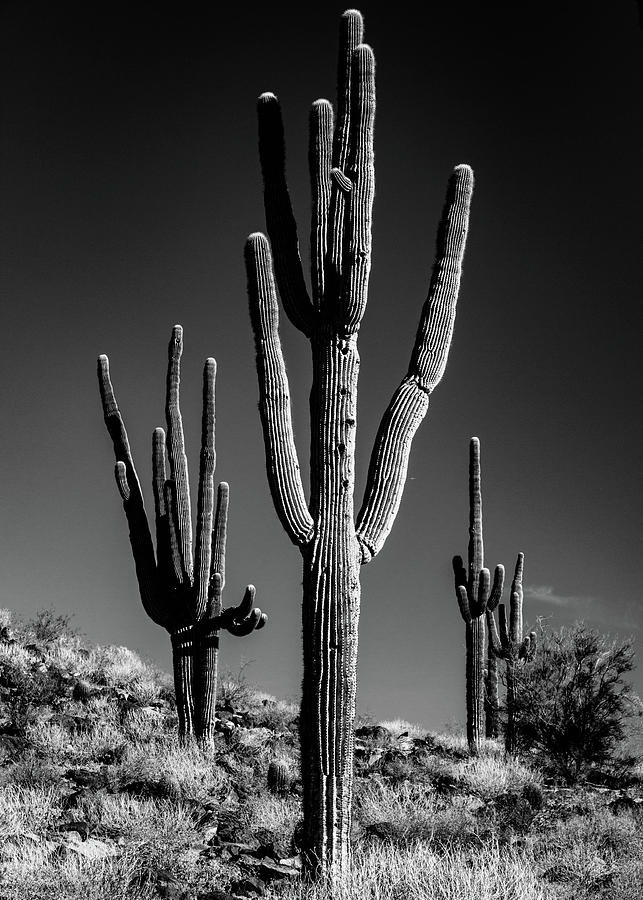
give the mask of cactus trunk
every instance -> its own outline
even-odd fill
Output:
[[[341,340],[329,333],[313,340],[314,379],[311,394],[311,512],[318,524],[314,538],[304,552],[303,606],[304,672],[300,722],[303,781],[307,808],[312,812],[306,822],[306,845],[310,869],[317,869],[320,860],[333,869],[344,871],[350,831],[353,757],[353,730],[357,683],[357,642],[359,611],[361,554],[355,533],[353,503],[355,431],[359,359],[355,340]]]
[[[485,733],[484,702],[484,670],[486,637],[483,617],[479,616],[466,625],[466,681],[467,739],[471,752],[477,753],[479,749],[481,740]]]
[[[194,648],[190,629],[185,628],[171,634],[174,684],[178,721],[179,738],[183,742],[189,739],[194,733],[195,717],[193,684],[194,676]]]
[[[515,753],[516,747],[515,714],[516,692],[516,659],[508,659],[506,667],[506,695],[507,717],[505,732],[505,749],[506,753],[511,754]]]
[[[198,694],[200,699],[196,729],[200,743],[204,746],[211,744],[215,734],[216,718],[216,704],[218,669],[219,637],[218,633],[214,632],[202,638],[199,642],[195,660],[195,680],[198,687]]]
[[[499,685],[498,664],[497,659],[493,652],[490,642],[488,642],[487,662],[487,666],[485,678],[485,734],[487,738],[494,739],[498,738],[499,732]]]

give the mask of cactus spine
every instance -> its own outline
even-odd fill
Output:
[[[180,363],[183,347],[182,327],[175,325],[169,345],[166,396],[167,437],[162,427],[154,429],[152,446],[153,489],[156,525],[156,554],[151,535],[139,480],[134,464],[127,434],[110,378],[108,357],[102,354],[98,359],[99,387],[106,426],[113,443],[116,460],[115,476],[126,514],[141,599],[145,610],[152,620],[170,633],[173,656],[173,667],[180,737],[184,740],[194,735],[205,745],[214,735],[219,632],[222,628],[239,637],[265,625],[266,616],[253,607],[255,588],[249,584],[240,606],[224,610],[222,606],[229,488],[226,482],[219,483],[215,508],[214,474],[215,470],[215,391],[216,361],[211,358],[205,362],[203,377],[203,414],[195,541],[193,546],[188,471],[179,401]],[[166,453],[169,461],[169,478],[166,472]]]
[[[520,661],[532,658],[536,650],[536,632],[533,631],[523,639],[523,586],[524,555],[521,551],[518,556],[511,588],[509,623],[507,619],[505,604],[499,604],[499,613],[500,635],[497,629],[493,613],[494,606],[488,605],[486,615],[489,631],[489,642],[492,653],[497,657],[506,661],[506,697],[507,719],[505,734],[505,749],[507,753],[514,753],[516,748],[515,713],[516,687],[516,671]]]
[[[307,290],[299,252],[296,226],[286,184],[284,137],[279,102],[273,94],[262,94],[258,101],[259,139],[268,239],[261,233],[252,234],[245,245],[251,318],[254,331],[268,482],[279,519],[303,558],[303,621],[304,667],[300,721],[306,868],[309,875],[326,874],[336,883],[348,867],[353,765],[360,579],[360,568],[379,552],[393,524],[401,500],[412,439],[429,406],[429,396],[443,374],[452,335],[473,180],[470,168],[461,164],[453,172],[438,233],[436,259],[408,370],[385,412],[374,445],[363,503],[355,523],[353,502],[358,369],[357,334],[366,307],[371,254],[371,218],[374,193],[373,135],[375,110],[374,58],[370,47],[362,43],[363,23],[361,13],[348,9],[341,18],[337,112],[326,99],[313,103],[310,119],[309,161],[312,191],[311,294]],[[312,343],[313,379],[310,401],[311,433],[311,501],[306,504],[292,428],[288,382],[279,337],[277,287],[287,316]]]
[[[502,593],[504,578],[504,569],[502,565],[496,565],[492,587],[489,570],[484,567],[480,451],[480,440],[476,437],[471,437],[469,452],[469,526],[468,565],[466,569],[461,555],[453,558],[456,596],[466,631],[466,690],[467,738],[470,752],[477,755],[485,726],[485,611],[489,603],[496,605]]]

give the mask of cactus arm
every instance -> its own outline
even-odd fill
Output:
[[[215,520],[212,536],[212,555],[210,581],[212,585],[215,572],[219,574],[221,582],[220,589],[222,590],[225,585],[225,563],[229,498],[229,486],[227,482],[221,482],[218,487]]]
[[[313,105],[310,113],[309,142],[309,162],[312,202],[310,250],[311,254],[311,277],[314,304],[317,309],[321,307],[325,292],[325,261],[327,249],[329,213],[330,209],[333,123],[333,112],[331,104],[327,100],[319,99]]]
[[[487,604],[486,615],[486,619],[488,628],[489,642],[493,652],[496,657],[503,657],[503,649],[492,609]]]
[[[134,559],[141,600],[146,613],[158,624],[165,628],[165,614],[159,600],[155,554],[139,481],[134,464],[126,430],[115,396],[109,373],[109,360],[105,354],[98,357],[98,372],[99,388],[105,423],[113,444],[117,464],[116,469],[116,479],[128,522],[130,542]]]
[[[462,585],[456,585],[456,596],[461,614],[464,621],[469,626],[472,622],[472,618],[469,605],[469,600],[466,587]]]
[[[167,508],[165,501],[165,482],[167,477],[165,461],[166,446],[165,441],[165,431],[161,428],[156,428],[153,433],[152,442],[152,466],[153,476],[152,480],[155,511],[155,520],[158,568],[167,567],[168,553],[169,530]]]
[[[180,363],[183,347],[183,333],[181,325],[174,325],[168,349],[168,360],[166,402],[167,436],[168,453],[171,477],[175,483],[176,518],[182,563],[182,567],[186,574],[187,578],[191,580],[193,567],[192,554],[192,535],[191,512],[187,459],[185,448],[182,420],[179,404],[180,372]]]
[[[367,44],[359,44],[353,52],[351,64],[351,91],[353,95],[351,103],[350,145],[347,175],[353,179],[351,191],[335,191],[345,194],[348,211],[348,226],[344,240],[343,285],[340,314],[341,326],[345,334],[352,334],[358,329],[366,308],[369,275],[371,266],[372,228],[372,212],[375,188],[374,156],[373,147],[375,112],[375,62],[372,49]]]
[[[508,621],[507,620],[506,608],[505,604],[499,604],[498,611],[499,615],[500,637],[502,647],[504,651],[508,651],[511,645],[511,641]]]
[[[333,169],[339,171],[347,180],[352,124],[352,103],[354,95],[352,90],[353,62],[353,53],[363,39],[363,19],[358,10],[346,10],[341,18],[340,26],[337,80],[337,122],[334,134],[332,160]],[[347,202],[346,182],[342,183],[342,179],[333,178],[331,193],[330,218],[331,222],[330,245],[328,249],[328,263],[327,278],[331,283],[335,293],[339,287],[343,273],[345,244],[345,222]]]
[[[212,357],[205,362],[203,377],[203,407],[196,531],[194,594],[196,616],[198,620],[205,614],[208,601],[212,550],[212,539],[214,512],[214,475],[216,463],[215,440],[215,394],[216,362]]]
[[[167,512],[168,537],[169,555],[169,568],[177,585],[187,583],[183,563],[181,552],[177,521],[177,512],[176,489],[173,479],[167,479],[164,486],[164,495]]]
[[[461,164],[455,167],[450,177],[436,241],[436,253],[429,285],[428,296],[422,311],[409,368],[409,377],[415,377],[419,386],[430,394],[442,378],[445,370],[455,321],[456,308],[467,236],[471,201],[474,185],[473,172],[468,165]]]
[[[496,608],[502,597],[504,585],[505,572],[503,564],[500,564],[495,567],[493,585],[487,603],[487,609],[493,612]]]
[[[471,593],[476,592],[478,573],[483,564],[484,555],[482,527],[482,507],[480,457],[480,442],[476,436],[470,439],[469,488],[470,511],[468,557],[469,584]]]
[[[479,573],[478,584],[477,602],[474,612],[473,610],[475,616],[481,616],[485,613],[490,592],[491,583],[489,570],[486,568],[482,568]]]
[[[257,107],[259,131],[259,149],[264,188],[264,204],[268,234],[273,248],[276,279],[285,311],[292,323],[307,336],[311,334],[315,317],[315,311],[307,292],[299,250],[297,228],[287,187],[285,169],[285,147],[283,125],[279,101],[274,94],[267,92],[259,97]]]
[[[305,501],[291,419],[289,387],[278,331],[278,308],[269,245],[264,235],[256,233],[249,237],[246,246],[246,259],[251,318],[255,337],[257,367],[260,391],[259,405],[263,430],[266,464],[269,484],[276,511],[288,536],[296,545],[303,545],[310,541],[314,531],[314,524]]]
[[[537,636],[535,631],[531,631],[529,635],[525,637],[523,644],[524,649],[523,656],[528,660],[532,660],[535,654],[537,647]]]
[[[456,589],[460,586],[464,586],[466,589],[467,583],[467,572],[462,557],[457,555],[452,558],[452,565],[454,573]]]
[[[381,422],[372,451],[364,499],[357,520],[356,531],[361,547],[363,564],[369,562],[381,549],[392,527],[399,509],[406,478],[412,440],[429,407],[429,395],[442,377],[452,336],[462,260],[465,247],[470,203],[473,186],[473,176],[468,166],[458,166],[451,177],[438,234],[436,256],[428,296],[423,308],[407,374],[394,394]]]
[[[245,636],[265,625],[267,617],[260,609],[253,606],[257,589],[252,585],[248,585],[241,602],[237,607],[233,607],[223,610],[218,617],[218,624],[232,635],[240,637]]]
[[[510,621],[511,637],[512,641],[518,644],[522,641],[523,621],[522,622],[523,592],[522,584],[524,567],[524,555],[521,551],[518,555],[513,579],[511,588],[510,603]]]

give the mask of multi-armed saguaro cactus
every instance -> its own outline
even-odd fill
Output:
[[[507,619],[505,604],[499,604],[499,615],[500,635],[498,632],[493,614],[494,607],[487,606],[486,618],[489,628],[489,642],[491,650],[495,656],[506,661],[506,698],[507,720],[505,734],[505,748],[507,753],[513,753],[516,748],[515,720],[516,668],[521,660],[532,658],[536,650],[536,632],[533,631],[523,639],[523,619],[522,615],[523,599],[523,590],[522,586],[524,562],[524,555],[521,551],[518,556],[511,588],[509,623]]]
[[[183,342],[181,326],[175,325],[169,345],[166,402],[167,436],[162,428],[155,429],[153,436],[153,487],[156,521],[156,556],[149,527],[139,480],[134,465],[127,434],[110,379],[108,357],[102,354],[98,360],[98,377],[105,422],[113,442],[116,459],[115,475],[127,519],[141,598],[145,610],[155,623],[165,628],[171,636],[174,676],[181,739],[194,735],[204,744],[214,735],[219,630],[224,629],[237,636],[245,635],[264,625],[267,616],[253,606],[255,588],[249,584],[239,607],[222,610],[229,487],[225,481],[219,484],[215,509],[214,493],[215,451],[215,359],[206,360],[203,377],[203,412],[195,544],[193,548],[189,482],[179,398],[180,364]],[[171,474],[166,475],[166,450]]]
[[[489,602],[495,608],[501,595],[504,581],[504,569],[502,565],[496,566],[492,588],[489,570],[484,567],[480,454],[480,442],[476,436],[470,439],[469,468],[469,528],[468,565],[466,569],[461,555],[453,558],[456,594],[460,611],[466,627],[466,687],[467,739],[471,753],[477,753],[485,724],[485,611]]]
[[[366,306],[371,254],[371,218],[374,190],[373,136],[375,109],[374,60],[371,48],[362,43],[363,23],[360,12],[348,9],[341,19],[337,115],[327,100],[316,100],[311,111],[309,157],[313,200],[311,242],[312,293],[308,293],[299,252],[297,232],[286,183],[283,127],[278,99],[270,92],[258,98],[259,142],[268,235],[251,234],[246,249],[251,318],[254,330],[268,480],[277,513],[286,531],[303,555],[303,622],[304,666],[300,727],[307,871],[338,878],[348,864],[353,767],[360,576],[360,567],[379,552],[391,528],[400,504],[412,439],[429,406],[429,396],[443,374],[452,335],[473,182],[471,168],[462,164],[453,171],[438,234],[436,259],[408,370],[385,412],[372,453],[364,500],[355,524],[353,502],[358,369],[357,335]],[[310,504],[306,504],[292,428],[288,382],[279,339],[276,286],[288,316],[312,343]]]

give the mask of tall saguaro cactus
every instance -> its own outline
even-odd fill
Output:
[[[469,527],[468,564],[465,568],[462,556],[454,556],[453,561],[457,602],[466,628],[466,688],[467,738],[470,751],[475,754],[479,749],[480,739],[484,736],[485,722],[485,660],[486,644],[485,611],[489,603],[495,608],[502,593],[504,578],[504,569],[502,565],[496,565],[492,587],[489,570],[484,567],[480,450],[480,440],[473,436],[470,441],[469,464]]]
[[[258,101],[259,139],[268,239],[262,233],[251,234],[245,246],[251,317],[254,332],[268,480],[277,514],[303,558],[303,623],[304,665],[300,727],[307,872],[339,878],[348,865],[353,766],[360,579],[360,565],[367,563],[381,550],[400,506],[412,439],[429,406],[429,396],[444,372],[453,329],[473,181],[469,166],[457,165],[451,177],[438,233],[436,258],[408,370],[385,412],[374,445],[363,503],[355,522],[353,505],[359,357],[356,340],[366,305],[371,256],[371,218],[374,193],[373,137],[375,110],[374,58],[371,48],[362,42],[363,22],[360,12],[348,9],[341,18],[337,111],[324,98],[313,103],[310,119],[309,161],[312,190],[311,293],[307,289],[299,251],[296,226],[286,183],[284,137],[279,101],[272,93],[262,94]],[[306,504],[292,428],[288,381],[279,339],[277,287],[288,318],[312,342],[313,376],[310,405],[311,426],[310,503]]]
[[[515,718],[516,683],[516,669],[522,659],[530,659],[536,651],[537,632],[533,631],[523,639],[523,587],[524,554],[520,552],[518,556],[511,588],[509,622],[504,604],[499,604],[499,615],[500,635],[498,631],[493,614],[493,608],[487,608],[486,616],[489,629],[489,640],[491,649],[495,656],[506,661],[506,697],[507,719],[505,734],[505,749],[507,753],[514,753],[516,749]]]
[[[193,542],[188,471],[179,401],[180,363],[183,346],[182,327],[175,325],[169,345],[166,402],[167,435],[161,427],[153,432],[152,462],[156,531],[156,555],[127,434],[110,379],[108,356],[102,355],[98,358],[99,387],[106,426],[113,442],[116,459],[115,475],[129,527],[130,539],[143,606],[150,618],[170,633],[180,738],[186,739],[194,734],[203,744],[209,742],[214,734],[219,632],[222,628],[237,636],[245,635],[264,625],[267,617],[254,607],[255,588],[249,584],[239,607],[222,609],[222,594],[225,577],[225,558],[229,488],[226,482],[219,483],[215,507],[214,475],[215,471],[215,389],[216,361],[211,358],[206,361],[203,376],[203,413],[195,540]],[[166,453],[169,463],[169,478],[166,471]]]

